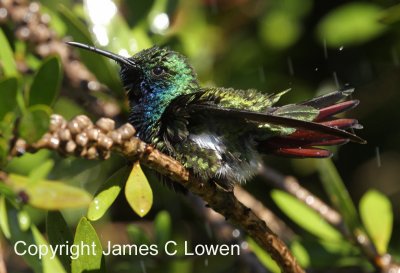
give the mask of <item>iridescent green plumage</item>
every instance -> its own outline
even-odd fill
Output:
[[[270,153],[298,157],[326,157],[330,155],[328,151],[313,147],[341,144],[350,140],[361,143],[365,141],[343,129],[361,128],[355,119],[335,119],[334,115],[354,107],[359,103],[355,100],[340,102],[349,95],[351,91],[339,91],[298,104],[294,104],[278,107],[274,105],[286,91],[276,94],[268,95],[253,89],[245,90],[238,90],[230,88],[204,88],[199,85],[195,72],[182,55],[171,50],[155,47],[142,51],[128,59],[93,47],[76,43],[69,44],[91,50],[115,60],[121,65],[121,79],[128,92],[131,108],[129,120],[136,128],[140,138],[175,158],[194,173],[205,180],[211,179],[226,186],[244,182],[253,176],[261,163],[260,153]]]

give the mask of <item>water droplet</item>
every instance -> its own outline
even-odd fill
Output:
[[[319,68],[317,66],[314,70],[317,72],[318,70],[319,72]]]
[[[207,258],[204,260],[204,265],[206,268],[209,264],[209,262]]]
[[[306,203],[306,204],[310,205],[314,203],[315,200],[313,196],[309,195],[310,196],[307,196],[305,201]]]
[[[339,49],[339,51],[343,51],[344,47],[345,46],[340,46]]]
[[[238,238],[240,235],[241,234],[239,230],[238,229],[234,229],[232,232],[232,236],[235,238]]]

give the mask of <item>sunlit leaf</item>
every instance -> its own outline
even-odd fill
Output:
[[[281,271],[277,264],[276,263],[267,252],[258,245],[254,240],[249,237],[248,237],[246,241],[247,241],[249,245],[249,249],[256,255],[258,259],[261,263],[263,265],[269,270],[274,273],[280,273]]]
[[[84,217],[82,217],[77,227],[74,240],[74,245],[87,245],[91,246],[94,245],[94,248],[90,247],[90,251],[83,251],[76,259],[72,259],[71,268],[73,273],[94,272],[98,273],[105,272],[104,258],[102,254],[103,250],[102,249],[101,243],[97,235],[95,230],[88,220]]]
[[[33,184],[37,182],[38,181],[45,179],[46,177],[50,172],[54,165],[54,161],[50,159],[47,160],[41,163],[41,165],[34,169],[29,173],[29,183],[31,183]]]
[[[280,49],[284,49],[292,45],[299,37],[301,33],[301,29],[297,21],[286,13],[282,11],[274,11],[266,15],[261,22],[260,34],[266,44],[271,47]]]
[[[318,26],[318,35],[321,41],[326,41],[327,46],[336,47],[359,44],[375,38],[385,30],[385,26],[379,22],[379,20],[381,13],[381,8],[371,3],[361,2],[351,3],[345,4],[332,11],[322,19]]]
[[[116,92],[120,95],[124,95],[124,93],[120,80],[118,76],[118,70],[112,67],[110,60],[104,57],[94,53],[83,50],[79,50],[81,59],[84,63],[95,75],[98,80],[104,83],[112,90]],[[83,43],[88,44],[93,44],[91,36],[86,25],[76,17],[76,16],[71,10],[64,6],[60,5],[59,11],[61,17],[67,26],[67,33],[73,37],[74,41]]]
[[[123,167],[115,173],[103,184],[95,195],[94,199],[91,202],[89,206],[87,215],[89,220],[94,221],[100,219],[116,199],[128,177],[129,173],[129,167]]]
[[[271,194],[273,200],[286,215],[296,223],[303,228],[314,235],[324,240],[341,240],[342,235],[331,226],[316,212],[303,203],[301,202],[291,195],[282,191],[278,190],[273,190]]]
[[[392,206],[390,200],[386,196],[379,192],[375,190],[370,190],[364,194],[360,201],[359,208],[360,206],[360,215],[365,227],[367,230],[377,249],[380,254],[386,253],[389,241],[391,237],[393,224],[393,215]]]
[[[12,184],[11,185],[16,192],[23,192],[27,194],[28,198],[28,203],[33,206],[38,208],[50,210],[56,210],[66,208],[71,208],[84,207],[88,205],[92,199],[91,195],[82,189],[70,186],[60,182],[47,180],[40,180],[33,184],[29,182],[29,177],[20,176],[15,174],[10,174],[9,178]]]
[[[59,211],[49,211],[47,215],[46,222],[46,232],[48,236],[49,243],[54,247],[61,245],[65,245],[68,247],[73,244],[73,237],[71,232],[65,220],[62,215]],[[71,257],[66,252],[62,252],[58,257],[63,265],[65,270],[68,272],[71,272]]]
[[[9,239],[11,236],[11,235],[8,222],[8,217],[6,207],[6,201],[5,197],[0,195],[0,228],[4,236]]]
[[[290,248],[293,254],[301,266],[305,268],[308,268],[310,264],[310,256],[306,248],[298,241],[296,240],[291,243]]]
[[[125,195],[128,202],[131,207],[140,217],[144,217],[148,213],[152,206],[153,201],[153,197],[152,190],[146,177],[141,168],[139,163],[137,161],[133,167],[125,186]]]
[[[156,241],[158,246],[164,246],[167,241],[170,240],[171,232],[171,218],[168,212],[166,211],[162,211],[157,214],[157,215],[154,221],[154,225],[155,231]]]
[[[48,130],[50,117],[49,110],[45,105],[40,105],[33,107],[24,113],[20,121],[19,128],[19,133],[21,137],[29,143],[32,143],[40,139],[43,135]]]
[[[42,63],[33,80],[29,93],[29,101],[28,105],[44,104],[49,106],[53,104],[58,94],[60,86],[62,74],[60,62],[58,57],[50,57]]]
[[[66,272],[61,263],[58,257],[52,257],[53,254],[49,251],[41,257],[42,264],[43,268],[43,273],[66,273]],[[37,245],[40,246],[45,246],[49,247],[49,245],[43,236],[35,226],[33,226],[32,229],[33,236]]]
[[[0,120],[2,120],[7,112],[10,112],[14,110],[17,105],[17,103],[16,99],[17,93],[18,83],[16,78],[5,78],[0,81]]]
[[[15,76],[18,74],[15,61],[14,58],[13,52],[9,43],[2,29],[0,29],[0,43],[1,47],[0,54],[0,63],[3,70],[5,76],[12,77],[10,76]]]

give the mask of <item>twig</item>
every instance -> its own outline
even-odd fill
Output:
[[[227,242],[232,244],[236,244],[241,246],[241,252],[237,259],[239,263],[247,266],[246,271],[257,273],[266,273],[269,271],[260,262],[253,253],[250,248],[246,247],[246,243],[243,238],[242,234],[239,230],[234,228],[229,222],[225,221],[225,219],[222,215],[207,207],[202,199],[196,195],[188,193],[187,198],[189,198],[189,202],[198,215],[203,218],[207,226],[206,227],[208,233],[210,237],[214,237],[217,241],[222,242]]]
[[[297,273],[304,272],[288,249],[284,242],[250,209],[237,200],[232,191],[227,191],[219,187],[214,183],[204,182],[184,168],[179,162],[157,150],[133,136],[135,130],[130,124],[126,124],[114,130],[114,122],[109,119],[100,119],[94,126],[87,116],[79,116],[67,123],[60,115],[53,115],[51,119],[50,130],[37,142],[30,145],[20,138],[11,151],[12,156],[25,151],[35,151],[45,148],[54,150],[67,155],[75,155],[92,159],[107,158],[112,150],[118,152],[130,160],[138,160],[145,165],[181,184],[193,193],[201,197],[208,205],[245,231],[263,248],[267,251],[280,267],[283,273]]]
[[[6,264],[5,266],[4,256],[1,240],[0,241],[0,273],[7,273]]]
[[[252,209],[257,216],[268,224],[272,231],[276,233],[286,244],[290,243],[295,235],[294,231],[289,227],[279,218],[270,210],[267,208],[258,200],[248,192],[241,187],[236,185],[235,190],[235,195],[239,201],[243,203],[246,206]]]

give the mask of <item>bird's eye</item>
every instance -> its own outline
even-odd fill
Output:
[[[155,76],[160,76],[164,74],[166,72],[164,68],[159,66],[156,67],[152,69],[152,74]]]

